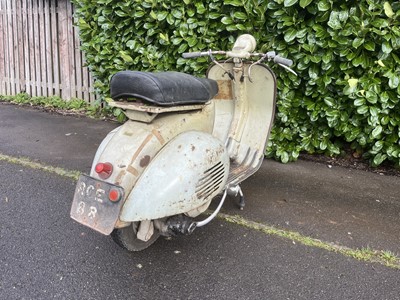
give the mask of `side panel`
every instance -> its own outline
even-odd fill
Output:
[[[274,74],[271,69],[264,65],[255,65],[251,67],[251,72],[249,73],[250,64],[244,63],[242,67],[236,69],[232,63],[223,63],[223,67],[234,75],[235,80],[231,80],[224,70],[217,66],[211,67],[208,72],[208,77],[218,81],[219,85],[225,87],[230,87],[230,91],[226,88],[221,89],[225,92],[217,95],[215,102],[216,114],[216,120],[212,135],[225,140],[231,160],[232,167],[231,176],[232,184],[236,184],[242,181],[258,170],[263,160],[266,144],[273,122],[276,103],[276,79]],[[229,122],[229,126],[223,125]]]
[[[130,222],[157,219],[191,211],[208,202],[225,188],[229,170],[229,157],[223,143],[211,135],[203,132],[195,131],[188,131],[179,135],[170,142],[159,152],[150,165],[146,168],[128,197],[122,209],[120,217],[121,221]]]
[[[229,135],[228,147],[231,154],[237,164],[251,165],[254,168],[258,169],[263,159],[267,140],[273,124],[276,102],[276,79],[271,70],[263,65],[256,65],[251,68],[251,82],[247,77],[241,87],[236,87],[236,93],[243,93],[246,101],[245,109],[241,112],[240,117],[243,123],[236,127],[232,126]],[[248,65],[245,65],[245,73],[248,73]]]

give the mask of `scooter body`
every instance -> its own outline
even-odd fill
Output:
[[[215,215],[217,211],[204,222],[196,222],[192,219],[205,211],[216,196],[223,194],[219,209],[227,194],[241,196],[240,206],[244,205],[242,192],[239,184],[258,170],[263,160],[264,152],[274,117],[276,94],[276,81],[274,73],[266,65],[240,58],[225,62],[214,61],[207,73],[207,77],[212,84],[218,84],[218,93],[209,100],[192,103],[179,103],[171,105],[157,105],[144,101],[115,101],[110,104],[123,109],[129,120],[121,126],[110,132],[100,145],[94,159],[90,176],[82,175],[78,182],[71,210],[71,218],[104,234],[112,234],[116,242],[129,250],[142,250],[154,241],[160,233],[166,235],[181,233],[190,233],[196,228],[208,223]]]

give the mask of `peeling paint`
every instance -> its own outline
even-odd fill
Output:
[[[231,100],[233,99],[232,88],[232,84],[231,80],[217,80],[219,90],[218,94],[214,97],[217,101],[218,99],[222,100]]]
[[[151,159],[149,155],[145,155],[140,161],[140,167],[144,168],[145,167],[149,165]]]

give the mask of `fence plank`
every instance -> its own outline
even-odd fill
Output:
[[[41,74],[40,53],[40,44],[39,37],[40,39],[39,24],[39,11],[38,7],[37,0],[34,0],[33,11],[34,29],[34,48],[35,68],[36,78],[35,82],[36,92],[38,96],[42,96],[41,81]]]
[[[6,79],[7,87],[7,93],[14,94],[16,90],[13,90],[12,80],[14,77],[13,58],[12,29],[12,25],[11,23],[12,19],[11,12],[12,14],[11,0],[7,0],[6,2],[7,12],[6,16],[7,18],[7,38],[8,44],[6,54],[6,66],[7,74]]]
[[[16,0],[16,20],[17,24],[16,29],[17,27],[17,38],[18,60],[19,80],[17,88],[17,92],[20,93],[24,91],[25,91],[25,70],[24,55],[23,34],[23,21],[22,4],[22,0]]]
[[[54,70],[53,71],[54,76],[53,80],[54,86],[54,91],[55,89],[54,95],[61,96],[60,81],[60,66],[58,46],[58,23],[57,8],[57,4],[56,0],[51,0],[51,43],[53,63]]]
[[[89,92],[89,82],[90,82],[88,66],[87,68],[86,63],[84,55],[82,55],[83,66],[82,75],[83,73],[82,79],[84,95],[85,99],[87,98],[85,97],[90,97]]]
[[[16,47],[15,34],[14,17],[15,5],[14,1],[10,1],[9,28],[10,56],[10,78],[11,92],[12,94],[16,94],[16,83],[18,74],[17,70],[16,61]]]
[[[50,2],[45,0],[44,5],[44,11],[45,41],[45,45],[46,45],[45,49],[47,72],[47,93],[50,97],[50,95],[54,95],[53,78],[53,59],[51,39],[51,22],[50,24],[51,19],[50,12]]]
[[[73,38],[74,42],[75,58],[76,79],[77,85],[77,98],[84,98],[83,89],[83,54],[81,50],[80,49],[80,42],[79,38],[78,29],[77,27],[73,26]],[[73,4],[72,6],[71,4],[72,14],[72,19],[74,25],[75,23],[74,13],[75,13]]]
[[[3,47],[3,52],[2,54],[4,58],[3,66],[4,66],[3,72],[4,76],[4,94],[7,95],[8,93],[8,86],[7,88],[8,82],[8,62],[8,38],[7,11],[7,5],[6,0],[2,0],[3,10],[3,32],[2,30],[4,40]]]
[[[94,89],[94,85],[89,85],[89,89],[90,103],[95,102],[96,98],[95,90]],[[94,80],[91,73],[88,70],[89,78],[89,82],[94,82]]]
[[[40,79],[41,95],[44,96],[48,96],[48,91],[47,87],[48,87],[47,75],[48,71],[46,65],[46,53],[44,27],[44,9],[43,0],[38,0],[38,15],[37,13],[38,20],[39,30],[37,34],[35,35],[39,35],[39,40],[38,47],[39,49],[38,58],[40,66]]]
[[[3,29],[4,37],[4,65],[4,91],[7,96],[9,93],[8,81],[9,77],[9,65],[7,62],[9,61],[8,52],[8,44],[9,46],[8,39],[8,17],[7,15],[8,11],[7,0],[3,0],[3,7],[4,11],[3,16],[3,25],[4,31]]]
[[[11,14],[10,19],[11,23],[12,45],[11,43],[12,50],[12,54],[13,58],[11,68],[12,66],[13,75],[11,79],[12,87],[12,92],[14,93],[18,93],[19,77],[19,72],[18,51],[18,39],[17,32],[16,11],[16,3],[15,1],[11,1]]]
[[[24,59],[25,74],[24,76],[25,86],[24,88],[25,92],[29,93],[30,91],[30,71],[29,54],[30,50],[29,45],[29,33],[27,29],[28,27],[28,16],[27,1],[29,0],[22,0],[22,13],[23,41]]]
[[[4,0],[0,0],[0,95],[4,95],[6,94],[5,85],[5,65],[4,63],[5,57],[4,53],[5,51],[4,45],[5,41],[5,20],[4,22],[5,16],[5,11]]]
[[[76,68],[73,66],[76,66],[75,49],[75,44],[73,30],[72,7],[72,3],[66,0],[64,0],[66,5],[66,16],[67,14],[66,22],[67,28],[66,26],[68,41],[67,39],[68,47],[68,54],[69,62],[68,60],[69,65],[68,67],[69,71],[70,85],[70,97],[72,98],[77,97],[76,93],[77,89],[77,83]]]
[[[74,36],[75,64],[77,89],[76,93],[76,97],[78,98],[82,98],[84,97],[83,92],[83,76],[82,58],[82,54],[80,50],[80,45],[79,40],[76,39],[76,29],[74,28]]]
[[[37,96],[35,85],[36,78],[35,67],[34,47],[34,43],[33,18],[33,5],[32,0],[27,1],[28,27],[27,32],[28,30],[28,36],[29,58],[30,71],[29,78],[29,88],[28,93],[33,96]]]
[[[67,9],[66,0],[59,0],[58,5],[59,27],[59,42],[60,64],[60,72],[62,80],[61,84],[62,88],[62,98],[67,99],[71,99],[71,83],[69,66],[69,58],[68,35],[68,24]]]

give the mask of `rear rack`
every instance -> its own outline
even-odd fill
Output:
[[[177,106],[171,106],[165,107],[145,104],[141,102],[135,101],[112,101],[108,102],[111,107],[116,107],[122,109],[127,117],[130,119],[145,122],[151,122],[158,114],[163,113],[182,111],[200,110],[210,103],[210,101],[204,104],[181,105]]]

